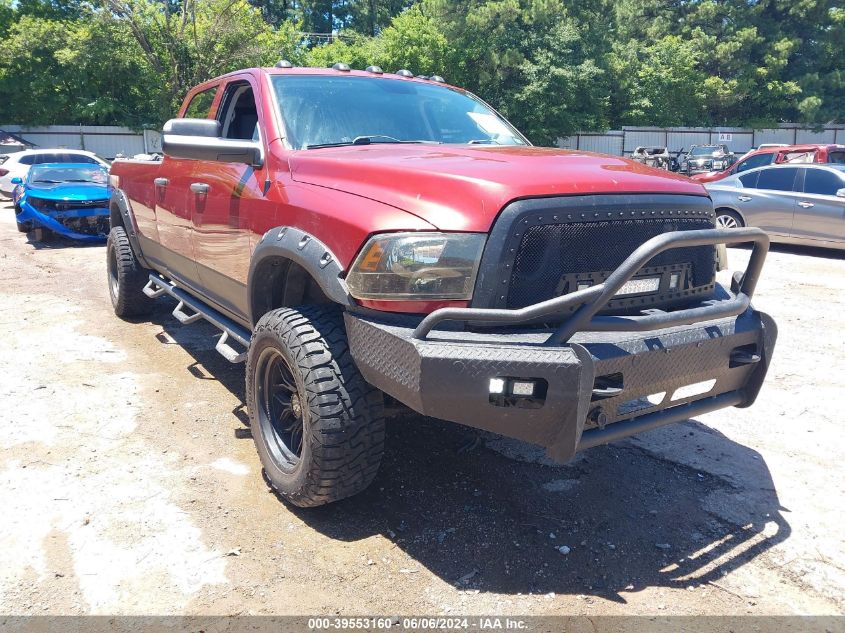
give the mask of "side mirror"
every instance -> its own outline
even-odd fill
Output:
[[[841,188],[837,190],[835,195],[838,197],[845,198],[845,188]]]
[[[15,185],[19,185],[23,184],[23,182],[22,178],[18,177],[13,177],[10,181],[11,184]]]
[[[231,163],[242,163],[259,168],[263,163],[263,152],[261,144],[250,140],[227,139],[221,138],[222,130],[219,121],[208,119],[183,119],[170,119],[165,125],[162,132],[162,152],[169,157]]]

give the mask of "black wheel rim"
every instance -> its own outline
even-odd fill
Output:
[[[270,455],[281,469],[288,471],[295,469],[301,457],[303,448],[304,420],[306,413],[305,400],[287,360],[279,350],[269,347],[260,354],[256,369],[256,401],[261,432],[266,441]]]
[[[111,250],[108,259],[109,287],[113,300],[117,299],[119,292],[119,278],[117,268],[116,254],[113,248]]]

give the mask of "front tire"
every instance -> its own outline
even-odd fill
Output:
[[[134,253],[124,228],[119,225],[111,229],[107,241],[107,278],[109,293],[115,314],[121,318],[141,316],[151,313],[154,303],[141,291],[149,279],[149,270],[140,265]]]
[[[299,507],[314,507],[348,497],[362,491],[371,483],[379,468],[384,446],[383,394],[363,380],[349,353],[342,314],[338,309],[324,306],[308,306],[299,308],[280,308],[265,314],[256,325],[248,353],[246,383],[247,403],[252,433],[268,483],[283,498]]]

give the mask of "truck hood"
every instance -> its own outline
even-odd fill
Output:
[[[60,201],[87,201],[108,200],[110,196],[110,189],[107,184],[87,183],[75,183],[37,184],[27,184],[26,189],[26,195],[42,199]]]
[[[605,155],[559,149],[517,146],[383,145],[379,145],[303,150],[290,155],[290,168],[294,181],[325,187],[376,200],[414,214],[441,230],[487,232],[499,212],[508,202],[521,198],[563,195],[642,193],[708,195],[703,186],[684,177],[647,167],[631,160]]]

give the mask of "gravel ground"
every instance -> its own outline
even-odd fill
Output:
[[[750,409],[729,409],[586,452],[566,467],[549,464],[536,448],[416,416],[403,416],[389,423],[386,458],[374,485],[361,496],[325,508],[307,511],[288,507],[266,489],[245,417],[242,366],[232,366],[214,352],[214,331],[204,325],[181,327],[169,313],[174,304],[165,298],[151,319],[130,324],[114,317],[106,295],[104,249],[56,241],[37,245],[15,230],[11,206],[0,208],[0,614],[571,614],[844,614],[843,438],[834,405],[845,393],[845,255],[832,251],[775,247],[767,262],[755,304],[775,317],[781,330],[774,362],[758,402]],[[743,266],[749,251],[731,248],[731,265]]]

